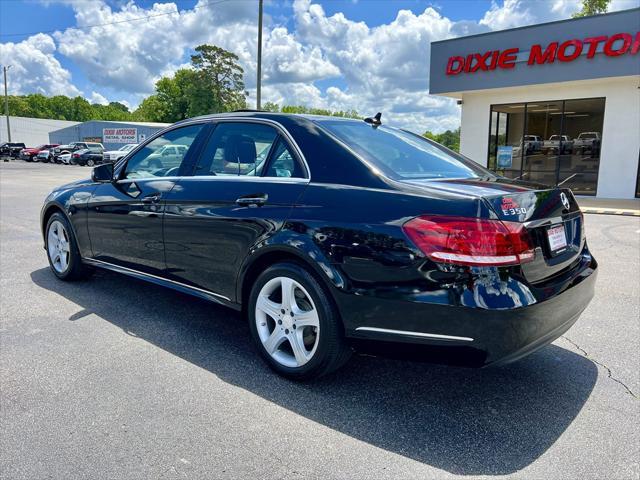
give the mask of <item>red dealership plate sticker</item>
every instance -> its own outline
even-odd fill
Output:
[[[547,230],[547,234],[550,248],[552,252],[557,252],[567,247],[567,243],[566,236],[564,225],[557,225],[551,227]]]

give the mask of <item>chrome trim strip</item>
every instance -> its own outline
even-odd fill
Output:
[[[563,222],[562,216],[553,217],[535,220],[524,222],[524,226],[527,228],[536,228],[541,226],[558,224]]]
[[[130,274],[143,277],[149,277],[157,279],[161,281],[177,285],[188,289],[197,291],[223,299],[227,301],[231,302],[231,299],[223,295],[207,290],[182,283],[162,277],[132,269],[100,260],[89,258],[82,258],[84,262],[98,266],[103,266],[108,269],[126,274]]]
[[[357,327],[355,331],[365,331],[381,333],[386,333],[390,334],[417,337],[421,337],[440,340],[461,341],[471,342],[475,339],[468,337],[452,336],[448,335],[436,334],[419,332],[398,330],[389,329],[373,327]]]

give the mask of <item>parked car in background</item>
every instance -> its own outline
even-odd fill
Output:
[[[128,144],[116,150],[105,151],[103,154],[103,163],[114,163],[122,158],[129,152],[139,145],[137,144]]]
[[[574,141],[574,149],[583,153],[586,151],[589,151],[593,153],[597,153],[600,149],[601,141],[600,132],[581,132],[578,136]]]
[[[572,153],[573,149],[573,142],[569,136],[565,135],[552,135],[549,139],[544,141],[543,150],[545,154],[552,153],[556,154],[558,153],[563,154]]]
[[[43,163],[48,163],[53,160],[53,149],[49,150],[50,149],[44,149],[46,150],[41,150],[36,156],[33,161],[35,161]]]
[[[43,144],[36,147],[30,148],[25,148],[20,151],[19,158],[26,161],[37,161],[37,156],[40,151],[44,150],[48,150],[54,148],[58,146],[58,144]]]
[[[57,163],[64,163],[59,157],[63,155],[77,151],[82,149],[95,148],[100,148],[103,150],[105,149],[101,143],[93,142],[72,142],[65,145],[60,145],[54,149],[54,160]]]
[[[71,159],[72,153],[64,153],[57,155],[55,158],[55,162],[58,163],[69,165],[71,163]]]
[[[473,161],[419,135],[382,125],[378,116],[364,120],[251,112],[207,116],[180,122],[153,137],[120,162],[95,166],[89,179],[57,188],[44,200],[40,224],[52,274],[62,280],[82,279],[95,267],[112,270],[231,307],[246,316],[254,346],[268,365],[283,376],[303,380],[329,373],[347,362],[351,351],[349,339],[406,342],[449,351],[451,358],[477,366],[498,365],[518,360],[558,338],[573,325],[594,296],[597,266],[586,241],[583,216],[570,189],[521,182],[496,175]],[[183,147],[165,156],[166,146]],[[173,160],[180,149],[185,157]]]
[[[0,144],[0,156],[5,157],[18,158],[20,151],[26,147],[24,143],[6,142]]]
[[[541,137],[534,135],[525,135],[523,138],[526,149],[526,154],[531,154],[538,151],[542,150],[544,143]]]
[[[150,168],[174,168],[179,166],[187,151],[187,147],[183,145],[165,145],[150,155],[146,159],[146,165]]]
[[[102,163],[103,159],[103,150],[99,147],[94,146],[86,149],[79,150],[71,154],[70,163],[79,165],[84,166],[93,166]]]

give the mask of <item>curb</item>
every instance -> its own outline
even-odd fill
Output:
[[[640,217],[640,210],[619,209],[609,208],[581,208],[581,211],[585,214],[597,214],[612,215],[629,216],[633,216]]]

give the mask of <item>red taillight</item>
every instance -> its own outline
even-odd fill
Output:
[[[403,225],[404,232],[426,256],[436,262],[472,266],[496,266],[521,264],[534,259],[534,249],[529,235],[522,223],[471,218],[433,215],[416,217]]]
[[[73,158],[80,158],[80,155],[78,154],[73,154]]]

